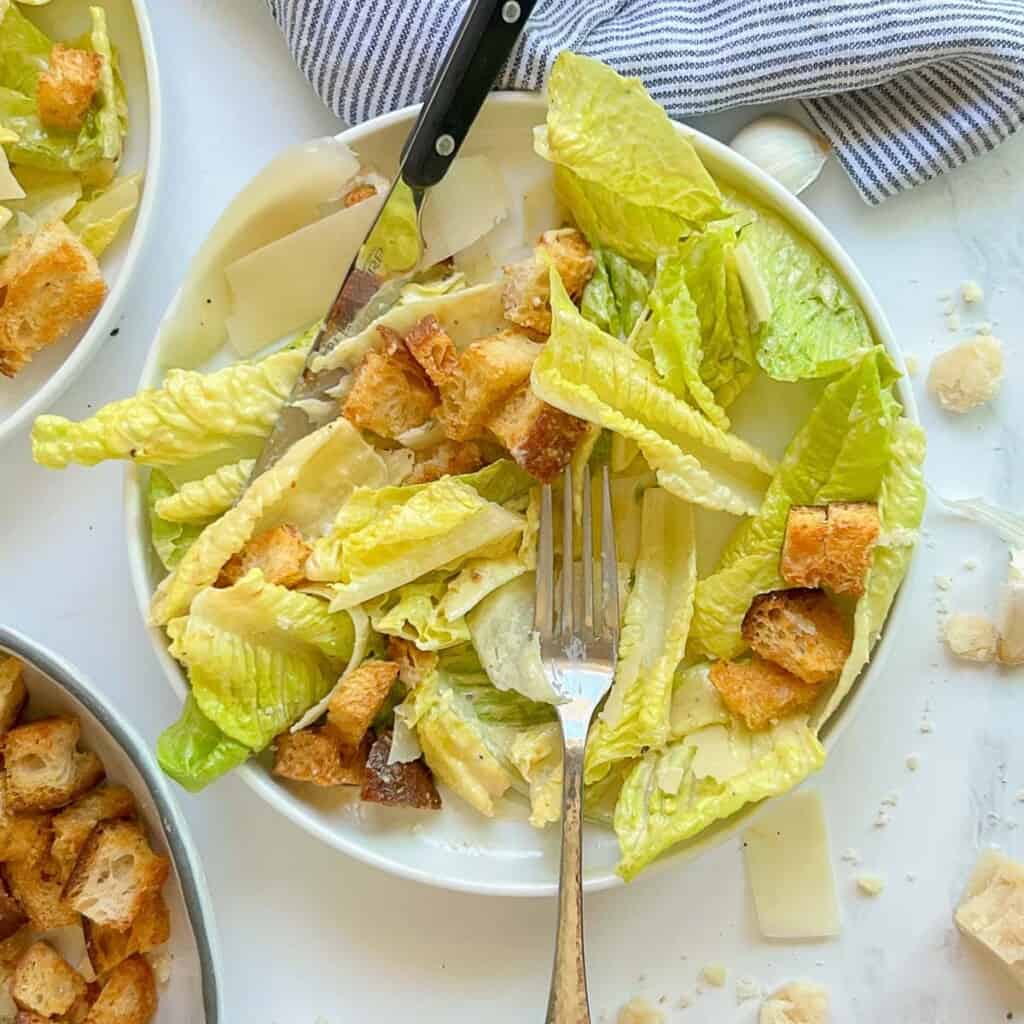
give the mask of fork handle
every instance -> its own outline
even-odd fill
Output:
[[[582,881],[582,815],[584,740],[567,739],[565,746],[563,788],[562,826],[563,836],[560,872],[558,920],[554,961],[546,1024],[590,1024],[584,955]]]

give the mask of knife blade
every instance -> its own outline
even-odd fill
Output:
[[[347,269],[338,292],[308,352],[305,365],[256,461],[250,481],[266,471],[296,442],[318,426],[303,407],[304,400],[330,398],[349,370],[315,368],[341,341],[360,332],[395,304],[402,288],[422,269],[424,247],[421,226],[423,208],[432,189],[445,177],[532,10],[537,0],[472,0],[405,145],[393,185],[351,266]],[[388,245],[387,225],[409,222],[409,204],[415,212],[415,243],[411,251],[395,256]]]

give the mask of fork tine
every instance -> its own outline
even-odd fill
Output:
[[[550,485],[546,484],[542,486],[537,551],[535,611],[534,620],[534,629],[545,639],[553,634],[554,590],[553,511],[552,492]]]
[[[571,640],[574,628],[574,596],[575,588],[574,553],[574,527],[573,484],[571,467],[566,467],[563,476],[563,522],[562,545],[562,591],[559,612],[559,626],[563,641]]]
[[[602,528],[601,551],[602,583],[601,593],[602,605],[600,627],[607,637],[617,646],[620,622],[617,557],[612,506],[609,467],[604,465],[602,475]]]
[[[586,465],[583,472],[582,511],[582,540],[581,549],[582,571],[582,617],[580,628],[587,637],[594,637],[593,548],[593,536],[591,482],[590,467]]]

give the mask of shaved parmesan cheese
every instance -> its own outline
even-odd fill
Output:
[[[11,171],[5,151],[0,147],[0,200],[13,200],[25,198],[25,192]]]
[[[509,215],[503,179],[496,165],[485,155],[461,157],[455,161],[442,181],[429,192],[421,214],[421,229],[424,245],[423,266],[431,266],[465,249],[488,233]]]
[[[815,791],[806,791],[771,803],[757,821],[743,836],[747,869],[761,932],[766,938],[805,939],[834,936],[839,933],[839,920],[827,828],[820,797]]]
[[[13,215],[12,211],[6,207],[0,205],[0,231],[4,228],[8,222],[12,219]]]
[[[226,339],[226,320],[231,311],[230,292],[224,268],[246,255],[321,218],[322,207],[346,193],[348,184],[360,171],[359,161],[345,144],[333,138],[324,138],[289,148],[266,166],[230,203],[202,245],[160,331],[159,341],[166,365],[190,368],[200,365],[212,356]]]
[[[686,737],[686,743],[697,747],[692,764],[693,773],[698,778],[710,777],[720,782],[724,782],[745,772],[750,766],[750,744],[734,744],[728,727],[717,724],[707,726],[694,732]]]
[[[770,996],[762,1005],[759,1017],[759,1024],[828,1024],[830,1017],[828,993],[823,988],[803,982],[795,982],[784,986]]]
[[[422,756],[422,749],[415,733],[406,720],[403,706],[399,706],[395,711],[391,746],[388,758],[388,764],[403,763],[408,763],[416,760]]]
[[[651,1005],[648,1001],[640,997],[636,997],[620,1008],[617,1018],[617,1024],[664,1024],[665,1016]]]
[[[443,442],[446,437],[442,423],[432,419],[419,426],[412,428],[398,435],[396,440],[402,447],[415,451],[421,451],[435,446]]]
[[[281,338],[303,329],[326,313],[335,297],[344,276],[355,257],[381,207],[384,197],[378,195],[336,212],[250,253],[226,267],[225,272],[231,295],[231,313],[226,322],[229,341],[239,356],[249,356]]]
[[[320,427],[336,417],[338,413],[337,402],[314,398],[297,399],[293,404],[304,411],[313,427]]]

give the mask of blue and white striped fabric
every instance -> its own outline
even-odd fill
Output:
[[[1024,120],[1024,0],[541,0],[499,83],[503,88],[540,89],[557,53],[567,48],[602,59],[624,74],[637,76],[673,117],[697,115],[746,104],[799,97],[866,201],[874,204],[989,151],[1019,128]],[[467,0],[267,0],[300,67],[327,105],[351,125],[422,98],[466,7]]]

